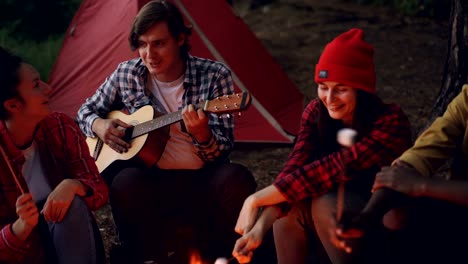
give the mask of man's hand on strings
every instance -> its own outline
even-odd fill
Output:
[[[119,153],[127,152],[131,145],[122,139],[124,137],[126,128],[133,127],[118,119],[103,119],[97,118],[93,124],[92,129],[99,138],[112,149]]]

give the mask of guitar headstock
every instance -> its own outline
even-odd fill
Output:
[[[250,106],[251,102],[251,98],[250,93],[246,92],[221,96],[214,99],[203,102],[203,110],[207,112],[219,114],[235,112],[246,110]]]

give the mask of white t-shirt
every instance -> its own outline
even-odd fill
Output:
[[[170,137],[167,143],[164,151],[156,165],[162,169],[198,169],[202,167],[204,163],[196,154],[197,150],[193,143],[192,139],[188,134],[181,131],[181,121],[170,125]],[[153,94],[162,104],[168,113],[178,111],[182,104],[182,98],[184,91],[183,83],[184,75],[182,75],[174,81],[170,82],[162,82],[158,80],[154,76],[150,74],[148,83],[149,89]]]
[[[26,160],[22,168],[22,172],[29,190],[31,194],[34,201],[37,202],[45,200],[48,196],[52,190],[46,177],[44,173],[43,167],[41,163],[39,152],[34,142],[29,148],[23,150],[23,154]]]

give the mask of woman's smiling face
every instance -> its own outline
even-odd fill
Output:
[[[332,119],[341,120],[344,124],[349,126],[352,124],[356,103],[357,93],[356,89],[336,82],[328,82],[318,83],[318,96],[323,103],[327,109],[329,114]]]

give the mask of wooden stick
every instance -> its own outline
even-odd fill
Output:
[[[23,194],[25,193],[24,190],[20,184],[18,180],[17,176],[14,171],[12,166],[6,153],[2,146],[0,146],[0,150],[5,161],[10,170],[11,173],[14,179],[17,186],[20,190],[21,194]]]
[[[339,223],[341,221],[343,213],[344,207],[344,198],[345,186],[345,182],[340,182],[338,187],[337,200],[337,213],[336,217],[337,219],[337,223]]]
[[[337,192],[337,212],[336,216],[337,222],[338,223],[341,221],[344,209],[344,204],[345,186],[345,182],[343,181],[339,183],[339,184]],[[344,147],[348,147],[351,151],[355,160],[357,160],[357,155],[356,151],[353,147],[356,142],[355,143],[356,138],[355,137],[350,140],[346,140],[344,143],[341,135],[340,137],[340,131],[337,138],[338,143]],[[342,170],[342,175],[346,176],[347,171],[347,167],[344,165],[343,160],[341,160]]]

